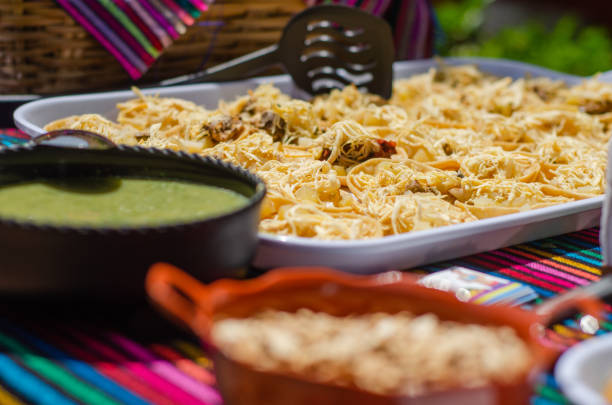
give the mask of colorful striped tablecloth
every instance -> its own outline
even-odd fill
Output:
[[[212,1],[189,0],[55,0],[62,7],[104,47],[117,60],[133,79],[140,78],[168,46],[186,32],[186,28],[194,24]],[[427,0],[305,0],[309,6],[324,3],[338,3],[360,8],[385,18],[391,23],[394,33],[396,53],[397,59],[412,59],[432,56],[433,51],[435,18],[433,9]]]
[[[191,26],[195,21],[208,7],[204,1],[199,0],[55,0],[62,7],[102,45],[107,51],[113,55],[133,79],[139,79],[161,54],[161,52],[186,31],[186,27]]]
[[[34,403],[39,404],[221,404],[221,399],[215,388],[214,370],[210,361],[199,347],[196,340],[170,325],[149,308],[120,308],[93,315],[76,314],[74,307],[51,316],[40,311],[2,305],[0,320],[0,404]],[[598,280],[600,276],[601,253],[598,241],[599,229],[594,228],[449,261],[419,269],[431,272],[458,265],[485,272],[529,285],[539,294],[541,300],[575,287],[585,285]],[[569,319],[548,329],[547,338],[559,347],[568,347],[590,337],[579,331],[575,319]],[[564,404],[569,403],[559,390],[551,373],[542,375],[532,399],[533,405]],[[0,140],[5,145],[21,141],[13,135],[23,135],[4,131]],[[612,314],[608,312],[599,334],[612,331]]]

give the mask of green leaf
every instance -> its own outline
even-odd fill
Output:
[[[527,22],[523,25],[504,28],[492,37],[488,38],[480,38],[477,33],[471,41],[455,44],[447,48],[444,54],[455,56],[479,56],[504,58],[522,61],[578,75],[590,75],[598,72],[612,69],[612,41],[609,33],[605,28],[596,26],[588,26],[584,27],[579,19],[572,15],[567,15],[559,19],[552,30],[547,30],[543,24],[532,21]],[[477,0],[468,0],[460,4],[469,2]]]

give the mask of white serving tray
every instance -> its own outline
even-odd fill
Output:
[[[321,265],[334,267],[356,273],[368,273],[393,269],[403,269],[445,260],[596,226],[600,220],[603,196],[514,214],[466,223],[375,239],[352,241],[324,241],[306,238],[260,234],[260,241],[253,265],[262,268],[303,265]],[[119,102],[135,97],[132,92],[127,90],[40,99],[19,107],[14,114],[15,125],[33,137],[43,133],[43,125],[54,120],[75,114],[98,113],[110,119],[115,119],[118,112],[115,105]],[[164,97],[178,97],[203,105],[208,108],[215,108],[220,99],[230,100],[261,83],[272,82],[284,92],[296,97],[304,94],[294,87],[289,76],[281,75],[222,84],[200,84],[143,90],[145,94],[154,93]],[[543,76],[573,84],[579,83],[583,78],[557,72],[531,65],[507,60],[479,58],[451,58],[444,61],[449,65],[476,64],[481,70],[500,76],[508,76],[516,79],[526,75]],[[434,59],[394,63],[394,78],[403,78],[426,71],[437,63]],[[606,73],[599,78],[604,81],[612,81],[612,74]]]

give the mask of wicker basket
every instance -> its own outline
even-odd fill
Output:
[[[0,94],[54,94],[125,86],[131,83],[129,76],[115,59],[83,28],[52,0],[0,0]],[[194,26],[188,28],[187,32],[164,52],[138,84],[143,84],[186,73],[230,59],[274,43],[279,40],[282,29],[290,17],[305,7],[303,0],[217,0]],[[201,23],[213,21],[218,24]]]

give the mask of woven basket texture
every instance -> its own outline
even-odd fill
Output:
[[[0,0],[0,94],[56,94],[123,87],[133,83],[121,66],[93,37],[52,0]],[[145,84],[182,74],[193,72],[267,46],[278,41],[285,25],[290,17],[305,7],[303,0],[217,0],[186,33],[165,50],[161,56],[137,84]]]

